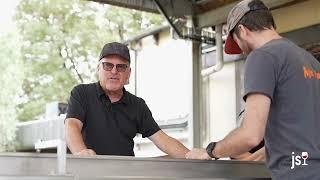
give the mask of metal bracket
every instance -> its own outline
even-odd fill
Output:
[[[170,18],[169,14],[165,8],[161,3],[163,3],[163,1],[157,0],[153,0],[159,11],[165,18],[169,24],[170,26],[178,36],[179,38],[189,40],[196,41],[202,43],[211,44],[209,45],[214,45],[216,44],[214,36],[215,36],[215,34],[211,32],[203,30],[196,31],[194,28],[195,27],[189,27],[181,29],[182,28],[179,29],[177,23],[178,25],[178,19],[175,19],[172,15]]]

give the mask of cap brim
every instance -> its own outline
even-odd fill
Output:
[[[109,52],[105,54],[101,57],[100,56],[100,60],[99,61],[104,58],[111,55],[116,55],[124,59],[125,60],[129,61],[130,63],[130,59],[127,58],[129,57],[126,57],[120,53],[118,52]]]
[[[228,54],[241,54],[242,52],[242,51],[238,45],[233,39],[230,34],[231,33],[229,33],[226,40],[225,45],[225,53]]]

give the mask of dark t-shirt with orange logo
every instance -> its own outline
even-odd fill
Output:
[[[244,81],[245,91],[244,100],[246,100],[247,95],[251,93],[261,93],[267,96],[271,99],[271,105],[265,135],[265,143],[267,155],[267,166],[271,171],[273,179],[289,180],[300,179],[320,179],[320,76],[320,63],[309,53],[285,38],[270,41],[260,48],[253,51],[249,54],[245,63],[245,76]]]

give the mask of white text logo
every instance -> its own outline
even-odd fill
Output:
[[[293,153],[292,151],[292,164],[291,169],[294,169],[296,165],[297,166],[304,165],[309,165],[306,162],[306,161],[308,158],[308,152],[302,152],[300,157],[300,155],[295,155],[294,151]],[[303,159],[303,164],[302,162]]]

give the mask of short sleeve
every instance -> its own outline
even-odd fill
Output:
[[[155,121],[150,110],[146,104],[144,100],[141,99],[140,106],[139,122],[138,129],[140,134],[141,132],[143,138],[144,137],[148,137],[152,135],[161,129],[159,128],[158,124]]]
[[[245,102],[247,100],[246,99],[249,94],[258,93],[263,94],[267,96],[273,101],[273,96],[276,84],[276,72],[277,66],[276,57],[275,57],[271,54],[263,51],[257,50],[256,50],[249,55],[245,63],[244,84],[244,96],[243,98]]]
[[[68,103],[67,113],[66,118],[74,118],[78,119],[83,123],[85,123],[85,109],[83,93],[81,93],[81,87],[79,86],[77,86],[73,88],[70,94],[70,97]]]

